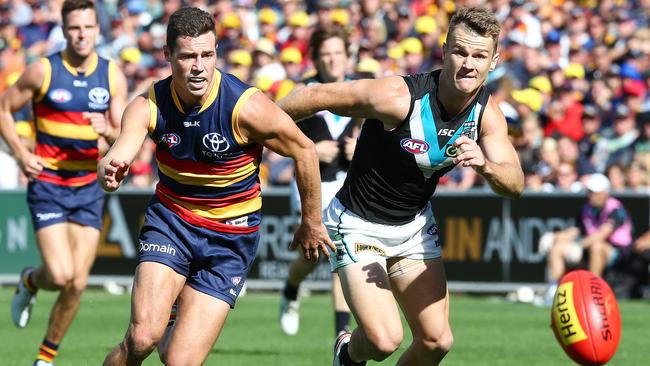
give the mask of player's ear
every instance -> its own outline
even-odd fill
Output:
[[[495,68],[500,56],[500,55],[497,51],[492,58],[490,65],[489,71],[493,71]]]
[[[171,57],[169,49],[167,45],[165,45],[163,46],[163,50],[165,57],[166,61],[170,62],[171,61],[170,59]]]

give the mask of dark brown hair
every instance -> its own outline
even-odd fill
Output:
[[[167,46],[171,54],[175,51],[176,44],[178,37],[197,37],[208,32],[212,32],[216,36],[214,17],[209,13],[198,8],[190,7],[183,7],[172,14],[169,19],[169,23],[167,29]]]
[[[62,6],[61,12],[63,25],[65,28],[66,24],[67,15],[74,11],[79,10],[92,9],[95,13],[97,18],[97,15],[94,1],[90,0],[65,0]]]
[[[460,7],[452,17],[449,25],[448,34],[451,35],[455,28],[460,25],[464,25],[473,32],[484,37],[491,37],[494,42],[494,51],[496,51],[498,42],[499,34],[501,30],[501,26],[499,22],[496,18],[493,12],[486,8],[470,7]]]
[[[334,38],[339,38],[344,41],[346,55],[349,55],[349,43],[347,33],[342,28],[338,27],[330,27],[326,28],[320,27],[313,32],[309,42],[310,58],[314,61],[318,60],[319,56],[320,49],[323,43],[329,39]]]

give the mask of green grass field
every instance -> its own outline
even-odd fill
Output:
[[[330,297],[325,294],[316,294],[304,299],[301,306],[301,330],[297,337],[284,336],[277,323],[278,296],[270,293],[250,293],[239,300],[236,310],[232,312],[221,335],[206,364],[234,366],[267,365],[323,366],[331,365],[333,338],[333,317],[330,307]],[[478,297],[452,294],[451,321],[455,337],[454,347],[443,364],[450,365],[572,365],[556,342],[549,325],[549,310],[537,308],[530,305],[508,303],[497,297]],[[130,297],[126,295],[114,296],[98,290],[89,290],[85,295],[82,307],[70,332],[61,347],[61,353],[56,360],[57,366],[75,365],[100,365],[105,355],[122,337],[128,322]],[[43,335],[50,307],[55,295],[45,292],[40,293],[31,322],[25,330],[17,330],[10,321],[9,306],[13,292],[9,287],[0,290],[0,307],[5,315],[0,327],[0,365],[30,365]],[[612,365],[636,365],[647,364],[648,341],[650,320],[650,303],[628,301],[620,303],[624,331],[618,351],[611,362]],[[159,365],[157,354],[152,354],[144,365]],[[397,354],[382,363],[386,365],[395,365]],[[402,349],[411,341],[406,331]]]

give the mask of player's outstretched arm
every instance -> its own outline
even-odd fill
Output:
[[[287,114],[260,92],[255,92],[246,103],[239,114],[239,118],[235,123],[243,140],[259,143],[281,155],[291,157],[295,162],[296,180],[301,199],[302,217],[301,223],[294,236],[293,246],[302,248],[306,260],[318,260],[320,249],[325,256],[329,257],[328,247],[335,251],[322,222],[319,163],[314,143],[302,133]]]
[[[494,101],[490,98],[481,122],[480,146],[473,140],[465,136],[458,138],[454,144],[457,149],[457,155],[454,162],[464,166],[470,166],[485,178],[494,192],[507,197],[520,197],[524,187],[524,175],[516,152],[508,137],[507,130],[507,124],[505,118]]]
[[[385,125],[396,125],[402,122],[406,117],[410,108],[411,99],[408,87],[402,77],[395,76],[379,79],[366,79],[332,83],[314,84],[296,90],[278,102],[279,106],[296,121],[308,117],[321,110],[328,110],[338,115],[363,118],[369,118],[381,120]]]
[[[23,73],[17,81],[0,96],[0,133],[11,149],[15,157],[21,168],[28,178],[32,178],[38,175],[41,171],[43,167],[43,163],[41,159],[30,151],[21,141],[15,129],[15,122],[12,113],[17,111],[24,107],[27,103],[39,93],[43,82],[45,73],[43,61],[39,61],[31,64]]]
[[[98,181],[104,190],[109,191],[115,191],[120,185],[122,181],[128,172],[128,168],[136,156],[148,132],[148,127],[150,123],[150,108],[148,100],[141,96],[138,96],[128,105],[122,116],[122,123],[120,135],[102,160],[98,163]]]

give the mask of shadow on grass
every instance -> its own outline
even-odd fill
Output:
[[[225,349],[219,348],[213,348],[210,352],[210,354],[233,355],[238,355],[261,356],[271,356],[283,354],[282,350],[270,350],[242,348],[229,348]]]

